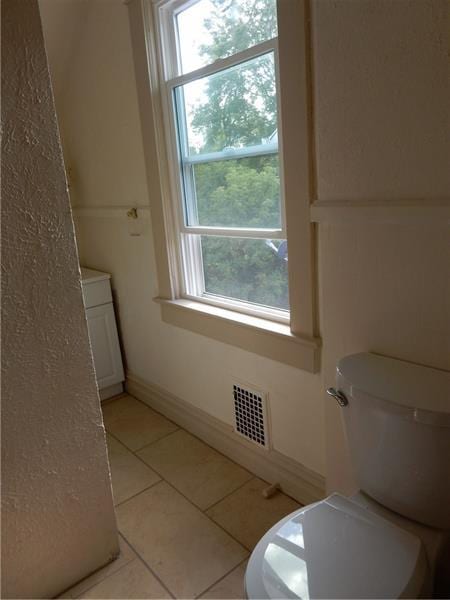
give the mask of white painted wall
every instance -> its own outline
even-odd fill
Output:
[[[313,5],[313,55],[315,82],[314,86],[318,196],[319,200],[354,200],[436,198],[449,196],[450,174],[448,167],[450,148],[449,136],[448,23],[449,2],[444,0],[314,0]]]
[[[77,236],[82,264],[110,272],[116,294],[127,365],[130,370],[143,379],[155,383],[228,423],[232,423],[232,379],[238,377],[270,392],[273,444],[277,450],[298,460],[313,470],[323,473],[325,468],[323,417],[320,377],[288,367],[163,323],[160,318],[160,307],[151,300],[158,293],[149,222],[142,237],[129,237],[126,219],[94,218],[77,218]],[[73,173],[71,197],[75,206],[117,206],[129,204],[146,205],[158,189],[147,190],[127,8],[121,0],[91,1],[86,24],[77,34],[83,41],[68,68],[70,73],[60,117],[65,132],[66,162]],[[50,56],[50,63],[58,61],[58,57]]]
[[[371,225],[319,225],[319,299],[323,345],[321,375],[305,373],[162,323],[152,298],[158,292],[149,225],[142,237],[128,237],[125,219],[79,217],[77,228],[82,263],[113,273],[128,368],[145,380],[154,382],[226,422],[231,422],[230,379],[235,375],[270,391],[273,440],[276,449],[327,476],[329,488],[347,491],[353,486],[337,406],[325,396],[324,389],[333,383],[336,360],[344,354],[361,350],[372,350],[444,368],[449,357],[450,316],[446,311],[446,277],[449,270],[447,232],[442,226]],[[407,0],[366,1],[346,0],[316,0],[312,6],[315,139],[318,200],[383,200],[450,196],[445,160],[449,153],[444,130],[448,92],[442,72],[445,59],[445,1]],[[87,207],[147,203],[159,190],[146,188],[126,7],[118,0],[94,2],[83,33],[84,44],[71,65],[71,89],[60,117],[69,131],[67,159],[78,175],[72,190],[73,202]],[[101,73],[96,86],[91,85],[97,73]]]
[[[450,201],[450,143],[449,126],[448,39],[447,30],[449,3],[445,0],[349,0],[327,1],[315,0],[312,13],[312,36],[314,79],[315,144],[317,163],[317,200],[324,201],[355,200],[365,202],[446,198]],[[353,352],[369,350],[441,368],[450,368],[450,246],[447,226],[374,224],[339,225],[327,223],[319,226],[319,262],[321,326],[324,345],[323,358],[324,388],[333,384],[335,366],[339,357]],[[337,403],[326,402],[327,485],[329,489],[351,491],[354,487]]]
[[[51,598],[111,560],[118,551],[118,545],[104,432],[85,320],[73,227],[37,3],[6,0],[2,3],[2,246],[2,590],[2,598]]]

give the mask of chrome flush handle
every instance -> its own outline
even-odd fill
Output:
[[[331,387],[327,389],[327,394],[335,398],[340,406],[344,407],[348,404],[348,400],[343,392],[332,387]]]

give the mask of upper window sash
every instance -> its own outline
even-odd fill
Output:
[[[265,144],[260,144],[195,155],[189,155],[187,148],[187,142],[185,138],[186,124],[186,117],[184,113],[184,103],[182,97],[177,97],[177,91],[179,94],[182,86],[226,70],[273,51],[274,56],[275,74],[277,70],[277,38],[273,38],[223,59],[219,59],[201,68],[166,81],[167,94],[172,97],[173,111],[173,117],[175,124],[179,120],[177,131],[179,142],[179,150],[182,166],[186,166],[216,161],[230,160],[255,156],[275,154],[279,151],[278,141]],[[175,30],[175,22],[172,26]],[[278,80],[276,84],[278,89]]]
[[[273,53],[277,93],[278,95],[278,38],[272,38],[223,59],[219,59],[199,69],[175,77],[165,82],[166,93],[172,130],[176,136],[168,140],[178,158],[179,173],[175,176],[179,183],[179,199],[176,203],[176,212],[178,216],[178,230],[183,233],[190,234],[221,235],[219,236],[270,239],[286,239],[285,225],[283,185],[280,185],[280,207],[281,227],[271,228],[222,227],[214,226],[189,225],[185,210],[189,211],[190,200],[193,193],[189,170],[193,166],[206,163],[265,155],[267,156],[279,154],[279,146],[278,141],[232,148],[220,151],[189,155],[187,137],[186,139],[187,126],[182,86],[187,84],[224,71],[270,53]],[[172,12],[171,26],[176,35],[175,14]],[[278,130],[280,125],[280,120],[278,115]],[[189,191],[184,187],[188,185]],[[171,52],[172,58],[175,53]],[[282,182],[282,171],[280,177]]]
[[[211,75],[240,64],[273,51],[275,55],[275,61],[277,57],[278,43],[277,45],[278,37],[273,39],[264,41],[249,48],[222,59],[219,59],[205,66],[184,74],[178,74],[178,59],[176,59],[176,64],[169,69],[169,61],[173,60],[173,54],[165,48],[165,56],[163,58],[165,69],[164,69],[166,84],[170,90],[171,89]]]

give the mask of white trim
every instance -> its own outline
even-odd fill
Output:
[[[130,30],[139,107],[148,190],[158,189],[161,195],[152,201],[151,211],[158,281],[160,293],[172,298],[179,290],[179,276],[176,246],[177,241],[173,238],[175,216],[169,203],[162,200],[170,195],[170,177],[167,154],[169,150],[165,145],[164,130],[162,126],[163,118],[163,102],[160,94],[158,49],[151,31],[153,27],[153,16],[150,0],[135,0],[128,6]]]
[[[223,296],[216,295],[205,291],[205,285],[199,294],[186,294],[185,299],[196,302],[201,302],[226,309],[261,318],[272,321],[277,321],[289,325],[289,311],[252,303]]]
[[[273,39],[257,44],[245,50],[236,53],[223,59],[219,59],[196,70],[175,77],[171,79],[166,80],[166,84],[170,90],[200,79],[213,75],[230,68],[248,62],[253,59],[275,51],[277,43],[277,37]]]
[[[320,342],[316,320],[315,285],[315,250],[314,230],[310,223],[311,173],[309,117],[308,112],[308,28],[309,20],[307,0],[290,1],[278,0],[278,30],[279,76],[281,81],[279,113],[283,115],[284,127],[279,128],[280,158],[283,162],[283,192],[281,196],[285,201],[283,216],[287,215],[289,254],[290,332],[275,339],[268,329],[268,325],[289,329],[286,325],[236,312],[180,298],[186,293],[183,284],[180,244],[184,235],[178,234],[182,220],[181,202],[172,202],[181,192],[179,170],[174,173],[172,167],[178,164],[178,147],[174,149],[166,135],[172,133],[171,137],[176,141],[175,133],[162,124],[168,120],[173,123],[170,99],[164,92],[162,62],[155,39],[155,22],[152,7],[159,7],[167,1],[136,0],[128,6],[148,183],[151,200],[151,212],[162,319],[167,322],[263,356],[312,372],[318,372],[320,356]],[[249,325],[251,318],[265,323],[263,327]],[[312,348],[305,345],[304,340],[312,340]],[[240,316],[246,325],[237,321]]]
[[[282,490],[303,504],[308,504],[322,499],[325,495],[325,477],[309,469],[300,463],[272,449],[259,448],[234,432],[233,427],[215,418],[204,411],[177,397],[155,384],[145,381],[134,374],[128,372],[126,382],[126,388],[129,393],[201,439],[259,477],[272,484],[280,483]]]
[[[312,222],[322,223],[326,222],[344,224],[361,223],[365,222],[370,223],[401,224],[409,223],[426,224],[424,223],[450,224],[450,200],[446,199],[414,200],[415,199],[400,201],[395,199],[385,200],[362,201],[354,200],[318,201],[311,205],[310,214]]]
[[[105,206],[93,207],[75,206],[72,208],[72,212],[75,217],[107,218],[121,218],[128,219],[128,211],[135,208],[137,210],[138,218],[143,217],[147,219],[150,217],[150,210],[148,206],[142,206],[130,205],[128,206]]]
[[[265,240],[266,239],[277,239],[286,240],[286,233],[280,229],[282,228],[272,229],[255,228],[253,229],[241,228],[223,227],[207,226],[181,226],[181,232],[187,234],[205,235],[227,237],[233,237],[255,239]]]
[[[164,121],[158,125],[165,129],[167,150],[169,158],[168,164],[172,189],[170,197],[163,196],[163,201],[170,201],[175,218],[175,228],[172,233],[177,250],[177,260],[178,286],[175,290],[175,297],[197,292],[204,284],[204,272],[199,277],[199,268],[203,264],[191,259],[201,256],[193,247],[185,256],[183,250],[187,247],[181,238],[181,234],[211,235],[266,239],[287,239],[283,229],[267,230],[232,228],[188,226],[189,218],[184,213],[190,209],[193,194],[186,194],[184,187],[189,179],[186,175],[186,169],[196,162],[205,162],[203,155],[188,157],[184,132],[186,124],[180,126],[176,119],[185,120],[183,101],[177,114],[176,105],[180,104],[175,100],[173,92],[181,86],[206,76],[212,75],[270,53],[274,54],[274,64],[278,97],[277,37],[266,41],[189,73],[169,78],[176,70],[174,63],[177,57],[174,15],[174,6],[180,7],[185,5],[168,1],[166,4],[159,2],[155,10],[154,28],[158,42],[159,69]],[[232,157],[225,153],[214,153],[211,160],[222,160],[264,154],[273,154],[278,145],[269,144],[234,150]],[[280,205],[281,221],[283,228],[285,224],[284,196],[280,187]],[[271,314],[267,312],[266,318],[270,318]],[[199,302],[203,298],[199,293]],[[193,280],[198,276],[198,281]]]
[[[311,199],[314,194],[312,172],[313,162],[311,148],[313,138],[312,131],[312,110],[310,93],[311,89],[309,29],[311,24],[308,0],[277,0],[279,73],[280,82],[279,99],[280,103],[281,127],[279,131],[279,140],[283,165],[287,239],[289,251],[288,273],[289,277],[289,302],[291,310],[291,329],[294,334],[313,336],[318,334],[317,304],[315,294],[317,288],[315,256],[315,240],[314,231],[309,221]]]
[[[186,154],[182,159],[183,165],[191,165],[230,160],[235,160],[245,158],[249,158],[257,156],[262,156],[275,154],[279,154],[278,143],[269,143],[235,148],[231,148],[225,151],[220,151],[208,153],[203,153],[190,155]]]
[[[319,338],[306,336],[295,335],[291,332],[289,324],[258,316],[246,314],[241,311],[236,311],[202,302],[185,299],[169,300],[162,298],[154,298],[161,306],[162,321],[217,340],[223,343],[238,347],[252,353],[298,368],[314,373],[318,372],[321,342]]]
[[[275,81],[276,90],[277,112],[277,136],[278,158],[280,189],[280,201],[281,223],[281,228],[287,240],[286,214],[285,191],[285,184],[284,151],[282,124],[282,112],[280,92],[279,54],[278,41],[274,53],[274,59]]]
[[[181,236],[181,243],[183,250],[181,256],[181,260],[183,264],[184,277],[182,281],[183,289],[182,296],[191,295],[198,297],[204,293],[205,289],[202,248],[200,238],[187,235]]]

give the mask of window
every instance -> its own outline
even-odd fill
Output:
[[[280,160],[278,151],[277,36],[276,0],[200,0],[194,3],[165,3],[159,14],[161,29],[161,53],[164,58],[163,73],[166,102],[168,143],[172,148],[172,177],[182,292],[185,297],[287,322],[289,315],[287,248],[283,202],[280,181]]]
[[[129,4],[132,39],[151,200],[152,222],[163,320],[297,367],[317,371],[319,341],[315,334],[313,280],[314,237],[309,215],[311,192],[308,118],[305,1],[284,0],[146,0]]]

